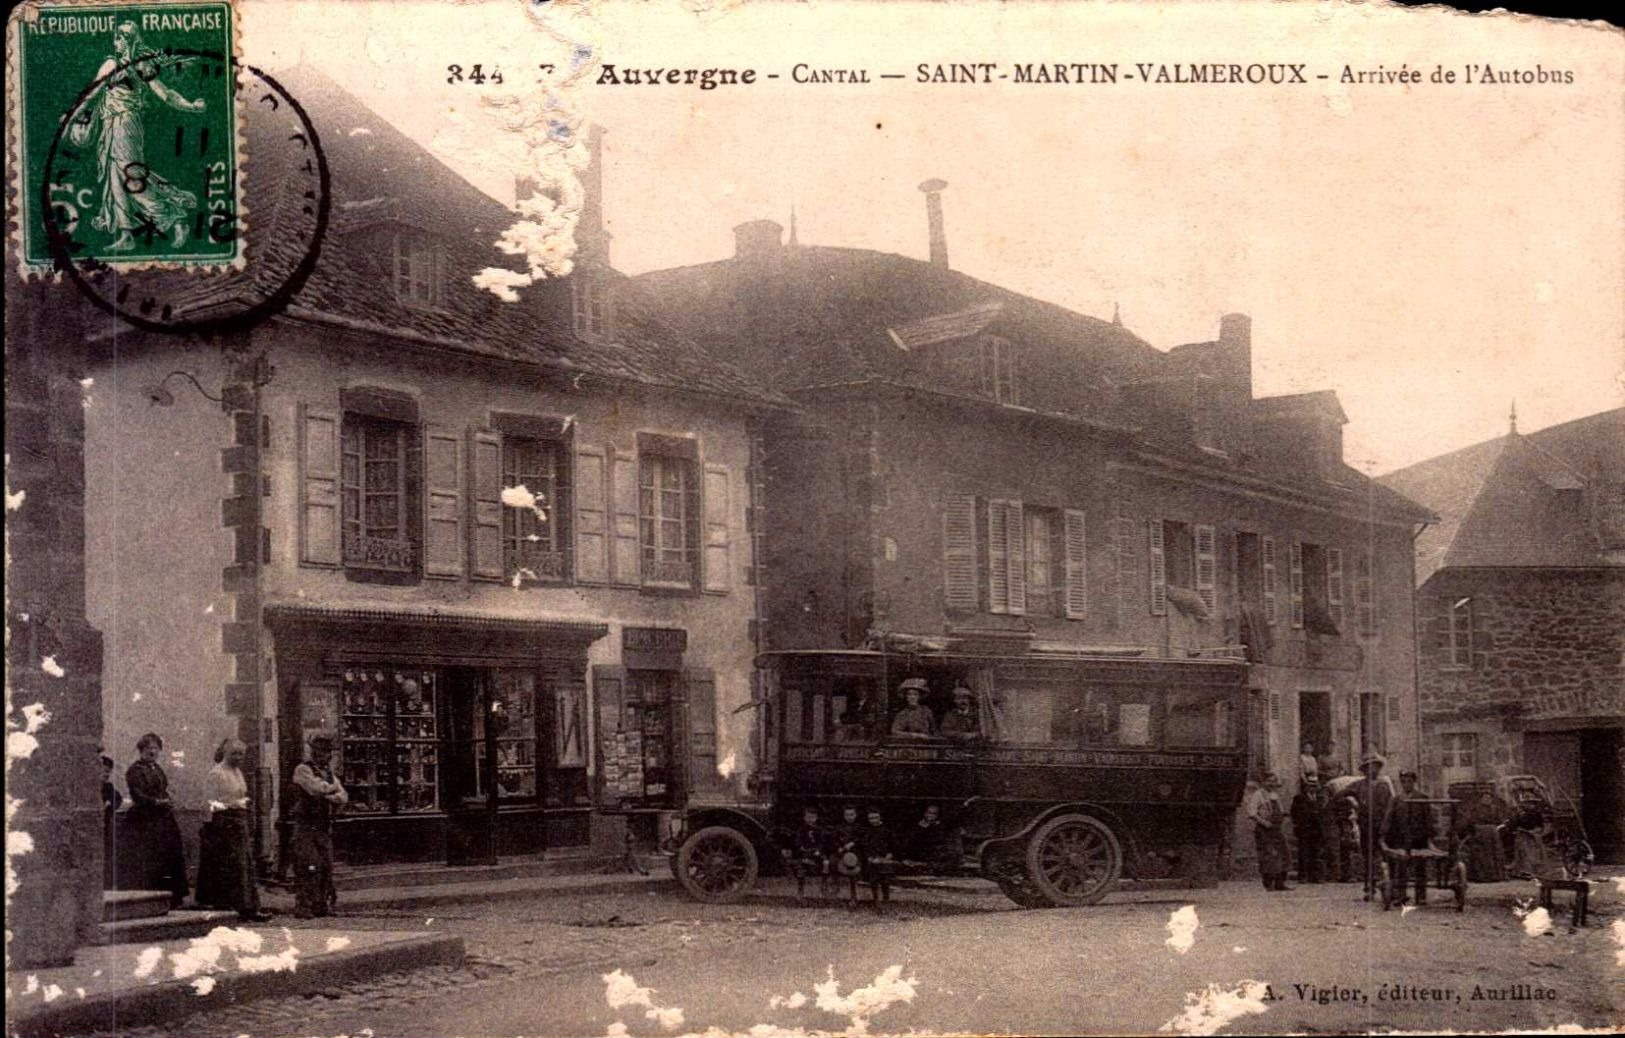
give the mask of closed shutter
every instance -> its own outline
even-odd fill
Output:
[[[1085,514],[1081,510],[1066,509],[1064,513],[1063,541],[1065,581],[1064,600],[1064,614],[1067,618],[1080,619],[1087,615],[1088,600]]]
[[[1290,575],[1290,600],[1291,628],[1302,629],[1304,625],[1304,590],[1302,552],[1302,544],[1295,540],[1290,543],[1289,553]]]
[[[1022,503],[1018,501],[990,500],[987,507],[989,596],[989,610],[994,613],[1018,615],[1024,614],[1026,605],[1025,538]]]
[[[624,703],[626,680],[626,668],[616,665],[598,665],[592,667],[592,714],[594,718],[597,772],[599,779],[597,790],[598,800],[607,806],[616,806],[622,793],[616,785],[625,762],[622,740],[617,740],[617,733],[625,731],[626,719]]]
[[[639,496],[638,457],[635,451],[614,449],[611,472],[611,583],[621,586],[637,586],[640,582],[641,566],[639,528]]]
[[[721,787],[718,765],[715,679],[712,670],[700,668],[685,668],[683,676],[686,703],[687,749],[687,790],[690,798],[709,792],[714,793]]]
[[[1148,565],[1150,597],[1150,614],[1160,616],[1167,614],[1166,559],[1164,537],[1164,526],[1161,520],[1152,519],[1148,523]]]
[[[1357,625],[1361,636],[1368,638],[1374,637],[1376,633],[1376,622],[1373,592],[1373,583],[1370,556],[1362,552],[1357,558],[1356,568],[1355,601],[1357,616]]]
[[[731,503],[729,470],[727,466],[716,464],[706,464],[703,505],[705,515],[704,538],[704,591],[722,593],[730,589],[732,558],[730,532]]]
[[[1194,528],[1195,556],[1195,589],[1210,616],[1216,612],[1216,534],[1214,526],[1197,524]]]
[[[466,546],[463,534],[463,454],[461,437],[454,431],[436,425],[425,428],[425,473],[426,495],[424,573],[431,577],[459,577],[463,575]]]
[[[978,603],[978,590],[975,528],[976,520],[976,499],[973,495],[949,494],[944,501],[943,514],[944,606],[949,611],[974,612]]]
[[[306,565],[335,567],[341,564],[340,510],[340,450],[339,446],[340,418],[337,413],[303,405],[300,424],[300,482],[302,498],[299,529],[301,562]]]
[[[1278,621],[1277,570],[1277,560],[1276,543],[1273,537],[1261,537],[1262,576],[1265,620],[1268,625],[1275,625]]]
[[[600,448],[582,445],[575,451],[575,477],[573,488],[575,503],[575,576],[577,582],[585,584],[605,584],[608,579],[607,539],[605,497],[605,454]]]
[[[1344,624],[1344,579],[1343,554],[1340,548],[1328,547],[1326,553],[1328,614],[1341,632]]]
[[[1008,582],[1008,613],[1022,616],[1026,611],[1026,580],[1025,525],[1023,505],[1020,501],[1006,502],[1004,511],[1009,559]]]
[[[469,437],[472,513],[470,532],[471,575],[476,579],[499,580],[504,577],[502,534],[502,506],[501,439],[499,434],[486,430],[471,430]]]

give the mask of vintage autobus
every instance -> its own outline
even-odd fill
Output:
[[[705,901],[731,901],[750,889],[761,871],[774,871],[805,806],[816,805],[824,825],[836,823],[844,805],[879,806],[895,846],[906,840],[928,805],[934,805],[955,840],[953,861],[929,869],[936,874],[982,874],[1024,907],[1094,904],[1127,877],[1154,874],[1173,859],[1211,858],[1223,841],[1246,783],[1246,663],[1230,659],[1144,659],[1122,656],[1029,652],[1017,654],[843,650],[774,652],[760,656],[764,741],[761,765],[767,795],[754,804],[689,808],[673,847],[673,871],[689,895]]]

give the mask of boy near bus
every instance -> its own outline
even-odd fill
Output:
[[[870,885],[875,909],[879,911],[883,901],[890,900],[890,879],[895,867],[895,861],[890,836],[886,829],[879,807],[870,807],[867,812],[867,824],[857,832],[857,848],[861,863],[863,880]]]
[[[830,844],[830,833],[820,824],[818,807],[809,804],[804,809],[801,824],[794,834],[792,846],[786,853],[796,881],[798,901],[803,897],[807,875],[816,875],[826,884],[831,871]]]

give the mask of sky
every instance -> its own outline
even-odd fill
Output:
[[[787,224],[793,206],[801,243],[875,249],[925,259],[928,246],[921,180],[942,177],[950,260],[957,270],[1082,312],[1122,322],[1158,348],[1214,338],[1224,312],[1251,315],[1257,395],[1336,389],[1347,413],[1346,460],[1376,474],[1505,433],[1513,401],[1525,433],[1625,404],[1625,83],[1625,35],[1593,26],[1348,3],[799,3],[692,0],[662,2],[243,0],[244,59],[271,69],[302,61],[319,68],[479,187],[508,202],[528,154],[490,99],[523,94],[605,128],[605,206],[615,265],[630,274],[728,257],[734,224],[765,217]],[[1114,62],[1131,73],[1139,62],[1305,63],[1309,83],[1293,86],[1115,84],[1054,86],[914,82],[920,63]],[[606,86],[595,81],[605,63],[625,68],[756,68],[754,86]],[[1573,73],[1573,83],[1466,85],[1458,80],[1466,65]],[[869,85],[795,84],[795,64],[869,71]],[[1355,71],[1421,70],[1422,84],[1341,84],[1344,65]],[[503,86],[468,82],[474,64],[503,70]],[[1431,83],[1436,66],[1458,72],[1457,84]],[[575,81],[562,82],[573,55],[587,63]]]

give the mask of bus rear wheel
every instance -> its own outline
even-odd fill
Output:
[[[1046,903],[1056,906],[1082,906],[1096,903],[1116,887],[1121,874],[1122,854],[1119,842],[1109,827],[1094,817],[1078,814],[1064,814],[1051,819],[1040,826],[1028,842],[1026,850],[1026,878],[1033,889]]]
[[[684,840],[678,851],[675,862],[675,870],[678,881],[690,896],[703,902],[724,903],[736,901],[753,887],[759,872],[758,858],[752,842],[737,830],[727,826],[710,826],[697,831]]]

